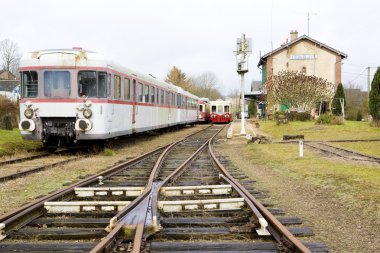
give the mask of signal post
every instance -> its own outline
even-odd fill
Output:
[[[237,47],[236,49],[237,49],[234,53],[237,59],[237,71],[240,77],[241,89],[241,130],[240,135],[246,135],[245,126],[245,114],[244,112],[245,108],[245,104],[244,79],[244,74],[248,72],[248,57],[249,55],[252,51],[251,47],[252,47],[251,39],[245,37],[245,34],[242,34],[241,38],[238,38],[236,43]]]

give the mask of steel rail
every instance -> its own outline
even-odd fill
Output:
[[[13,159],[8,160],[0,161],[0,166],[7,164],[12,164],[21,162],[29,160],[32,160],[48,156],[52,155],[49,153],[42,153],[44,154],[40,154],[32,156],[25,157]]]
[[[17,221],[28,215],[28,213],[34,212],[43,206],[45,201],[53,201],[67,194],[74,192],[74,188],[81,187],[88,185],[99,180],[99,177],[107,178],[112,176],[122,170],[144,159],[149,156],[161,151],[166,148],[170,144],[157,148],[147,153],[128,161],[124,162],[113,167],[107,170],[97,174],[89,177],[62,189],[54,192],[48,195],[38,199],[17,209],[13,211],[0,216],[0,227],[3,227],[3,234],[12,229],[16,225]]]
[[[66,160],[57,162],[50,164],[40,166],[27,170],[10,174],[9,175],[1,176],[0,178],[0,182],[3,182],[15,179],[24,176],[42,171],[46,169],[55,167],[61,165],[83,158],[88,157],[86,156],[82,157],[76,157]]]
[[[110,222],[106,230],[110,233],[100,241],[90,252],[91,253],[109,252],[109,250],[114,242],[114,238],[122,229],[124,225],[123,218],[147,198],[148,198],[152,191],[153,182],[157,176],[160,167],[165,158],[173,147],[182,142],[188,138],[194,135],[211,127],[212,126],[208,126],[185,137],[177,141],[167,145],[157,160],[154,166],[150,175],[146,186],[142,194],[135,199],[127,206],[112,218],[111,217]],[[143,215],[144,222],[138,224],[136,228],[135,236],[134,240],[134,249],[133,252],[138,252],[141,246],[143,230],[147,213],[147,210]],[[138,248],[135,247],[138,243]]]
[[[57,151],[53,153],[44,153],[30,156],[18,158],[1,161],[0,162],[0,166],[7,164],[12,164],[21,162],[30,160],[34,160],[40,158],[49,156],[54,155],[59,155],[67,153],[71,151],[72,150],[66,149],[58,151]]]
[[[160,191],[161,187],[167,185],[170,181],[170,183],[174,181],[181,175],[184,170],[185,167],[189,164],[205,149],[207,145],[224,127],[218,131],[210,138],[200,147],[187,159],[174,171],[169,175],[161,182],[157,184],[157,188],[155,190],[156,194],[153,196],[152,203],[153,222],[157,222],[157,207],[156,205],[158,201],[158,192]],[[135,236],[135,240],[133,246],[133,251],[131,252],[135,253],[140,252],[141,244],[144,231],[143,230],[136,230]],[[90,253],[94,253],[96,252],[92,252]]]
[[[364,161],[369,162],[380,163],[380,158],[378,157],[360,153],[355,151],[335,146],[320,142],[316,142],[317,146],[319,143],[319,145],[326,146],[330,148],[356,155],[356,156],[365,158],[369,158],[370,160],[366,159],[368,160],[352,157],[348,157],[343,154],[340,154],[337,152],[332,151],[321,147],[315,146],[309,143],[304,143],[304,145],[327,153],[333,154],[340,157],[357,161]]]
[[[269,225],[268,229],[271,234],[280,245],[282,247],[286,248],[292,252],[293,251],[305,253],[311,253],[311,251],[300,241],[283,225],[255,198],[236,180],[235,180],[222,164],[219,161],[215,155],[212,148],[212,143],[211,141],[208,143],[209,153],[216,164],[222,172],[224,176],[233,182],[255,206],[266,220],[268,221]]]

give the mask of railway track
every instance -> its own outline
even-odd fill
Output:
[[[364,154],[350,150],[339,147],[334,146],[326,143],[320,142],[305,142],[304,145],[323,152],[329,154],[341,157],[345,159],[356,160],[354,161],[370,162],[380,164],[380,158]]]
[[[326,245],[318,243],[302,244],[291,232],[300,235],[311,235],[310,229],[298,227],[288,230],[280,223],[296,225],[300,223],[299,219],[282,217],[279,222],[273,215],[282,213],[275,209],[267,210],[255,197],[263,197],[263,193],[257,191],[252,185],[253,181],[248,179],[238,168],[234,167],[224,158],[217,158],[212,149],[211,140],[223,127],[214,126],[167,146],[159,148],[147,154],[116,166],[102,173],[52,194],[19,209],[12,213],[0,217],[3,239],[0,243],[0,252],[30,251],[39,252],[164,252],[213,252],[217,251],[230,252],[240,251],[247,252],[327,252]]]
[[[87,252],[96,245],[97,241],[108,233],[103,229],[109,222],[110,218],[114,217],[118,212],[133,201],[143,190],[159,155],[165,147],[161,147],[144,155],[118,165],[100,174],[96,175],[37,200],[12,212],[0,217],[1,240],[5,238],[0,244],[0,252],[29,251],[39,252],[54,251]],[[97,187],[102,187],[98,192]]]
[[[83,156],[79,156],[71,151],[69,150],[64,150],[53,153],[44,153],[15,159],[7,160],[0,162],[0,183],[11,180],[44,170],[70,162],[85,157]]]

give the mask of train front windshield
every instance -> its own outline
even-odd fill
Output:
[[[62,98],[69,97],[71,94],[70,71],[45,71],[44,74],[44,96],[47,97],[58,98]]]

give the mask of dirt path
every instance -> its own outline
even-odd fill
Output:
[[[256,165],[250,154],[249,145],[260,145],[258,144],[251,144],[247,145],[245,138],[239,137],[238,136],[216,145],[218,152],[229,157],[235,165],[243,169],[253,179],[257,180],[256,186],[261,190],[269,190],[271,197],[268,201],[276,205],[276,207],[284,209],[289,216],[297,216],[303,219],[305,226],[309,226],[313,228],[315,235],[312,240],[325,242],[333,252],[380,252],[380,228],[375,225],[378,220],[366,216],[359,210],[351,208],[342,203],[335,197],[331,189],[327,189],[308,184],[301,180],[296,180],[268,167]]]

